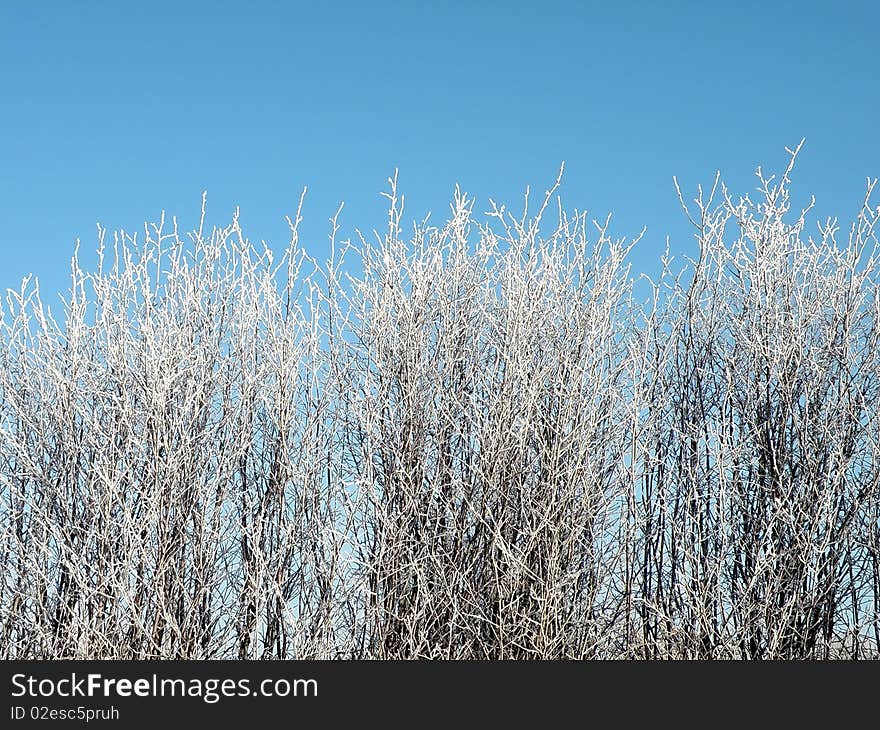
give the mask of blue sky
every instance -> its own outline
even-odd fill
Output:
[[[248,2],[33,2],[2,0],[0,62],[0,289],[15,286],[28,271],[39,274],[44,291],[62,289],[74,243],[80,237],[87,262],[96,242],[95,223],[133,230],[167,210],[188,227],[197,222],[202,189],[208,191],[209,220],[224,223],[238,204],[246,232],[281,249],[287,238],[286,214],[292,214],[301,189],[308,184],[303,243],[316,256],[327,252],[328,218],[344,200],[343,233],[383,226],[384,200],[378,195],[397,166],[409,218],[445,214],[456,181],[478,198],[477,210],[485,210],[487,197],[517,205],[527,184],[542,192],[565,160],[563,201],[601,218],[613,212],[613,233],[633,236],[645,225],[648,231],[633,260],[636,270],[653,271],[668,234],[674,252],[692,252],[692,234],[678,209],[673,174],[690,190],[719,170],[736,192],[752,191],[756,164],[776,171],[787,161],[784,149],[807,137],[794,177],[797,195],[816,194],[818,212],[848,218],[859,208],[867,176],[880,176],[880,66],[877,56],[880,3],[472,2]]]

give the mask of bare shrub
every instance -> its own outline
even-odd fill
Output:
[[[655,391],[650,401],[652,435],[645,454],[641,599],[643,638],[648,656],[798,658],[876,652],[877,593],[870,574],[876,567],[875,531],[880,462],[878,446],[878,378],[880,361],[877,239],[874,230],[878,215],[865,203],[845,245],[838,244],[834,220],[818,226],[818,237],[804,239],[806,210],[790,224],[788,186],[796,152],[790,165],[777,183],[758,172],[763,200],[756,204],[746,197],[735,202],[721,185],[722,204],[712,208],[718,182],[707,199],[697,197],[693,219],[701,251],[688,283],[673,282],[662,317],[652,322],[664,350],[653,359]],[[866,641],[866,630],[873,627],[874,641]]]
[[[326,381],[328,363],[321,341],[325,312],[309,278],[299,278],[303,257],[294,240],[279,264],[244,240],[236,218],[229,227],[193,234],[191,248],[161,223],[137,235],[118,234],[108,254],[101,230],[100,269],[94,274],[83,273],[74,257],[71,291],[59,324],[32,285],[9,295],[3,316],[2,421],[3,550],[2,647],[7,657],[243,657],[327,655],[336,644],[334,611],[346,602],[334,600],[345,570],[338,533],[338,480],[333,478],[334,411]]]
[[[440,229],[417,227],[409,245],[400,241],[400,202],[392,186],[389,230],[377,245],[362,241],[363,277],[354,284],[349,328],[357,342],[348,406],[356,439],[352,453],[353,479],[366,502],[362,559],[368,580],[367,653],[372,656],[518,658],[594,656],[602,652],[615,627],[620,588],[615,581],[626,542],[621,516],[629,488],[624,460],[629,446],[632,326],[631,284],[623,262],[628,248],[600,227],[596,244],[588,242],[586,213],[560,214],[557,227],[546,239],[539,236],[540,223],[555,190],[549,191],[535,216],[516,218],[493,206],[489,225],[472,222],[472,202],[457,191],[449,223]]]

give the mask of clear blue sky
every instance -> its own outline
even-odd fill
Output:
[[[633,263],[650,272],[668,233],[674,252],[692,251],[691,233],[678,209],[671,176],[692,188],[719,170],[738,193],[753,189],[755,165],[776,170],[786,162],[784,147],[808,138],[795,173],[796,193],[816,193],[818,211],[848,219],[859,207],[866,177],[880,175],[880,2],[854,2],[477,2],[53,2],[0,0],[0,218],[0,289],[15,285],[27,272],[39,273],[44,290],[63,288],[74,241],[81,237],[84,253],[95,248],[95,223],[132,230],[165,209],[188,227],[197,221],[201,191],[207,188],[210,220],[224,222],[238,204],[248,233],[281,248],[287,238],[283,215],[292,213],[302,187],[308,185],[303,244],[318,257],[326,251],[327,218],[344,199],[343,233],[382,226],[384,180],[398,167],[410,217],[445,214],[456,181],[477,197],[480,211],[489,197],[518,204],[526,183],[541,192],[565,159],[564,202],[599,217],[614,213],[613,232],[630,235],[649,227]]]

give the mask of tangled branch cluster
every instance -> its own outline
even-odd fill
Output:
[[[384,234],[337,246],[335,218],[331,260],[319,266],[300,247],[296,213],[289,247],[279,259],[249,243],[238,224],[183,236],[164,220],[137,235],[100,233],[99,265],[89,274],[73,259],[71,288],[57,319],[29,280],[7,295],[0,321],[0,657],[11,658],[855,658],[880,656],[880,272],[876,222],[868,197],[844,244],[834,220],[805,235],[806,212],[789,222],[789,167],[779,181],[761,176],[761,201],[734,200],[722,184],[685,207],[697,230],[700,257],[680,273],[667,260],[657,282],[634,281],[627,262],[630,243],[558,205],[553,232],[541,232],[557,188],[549,190],[536,213],[514,216],[494,204],[483,222],[472,216],[473,201],[457,191],[445,226],[416,225],[408,241],[401,232],[403,202],[392,179]]]

